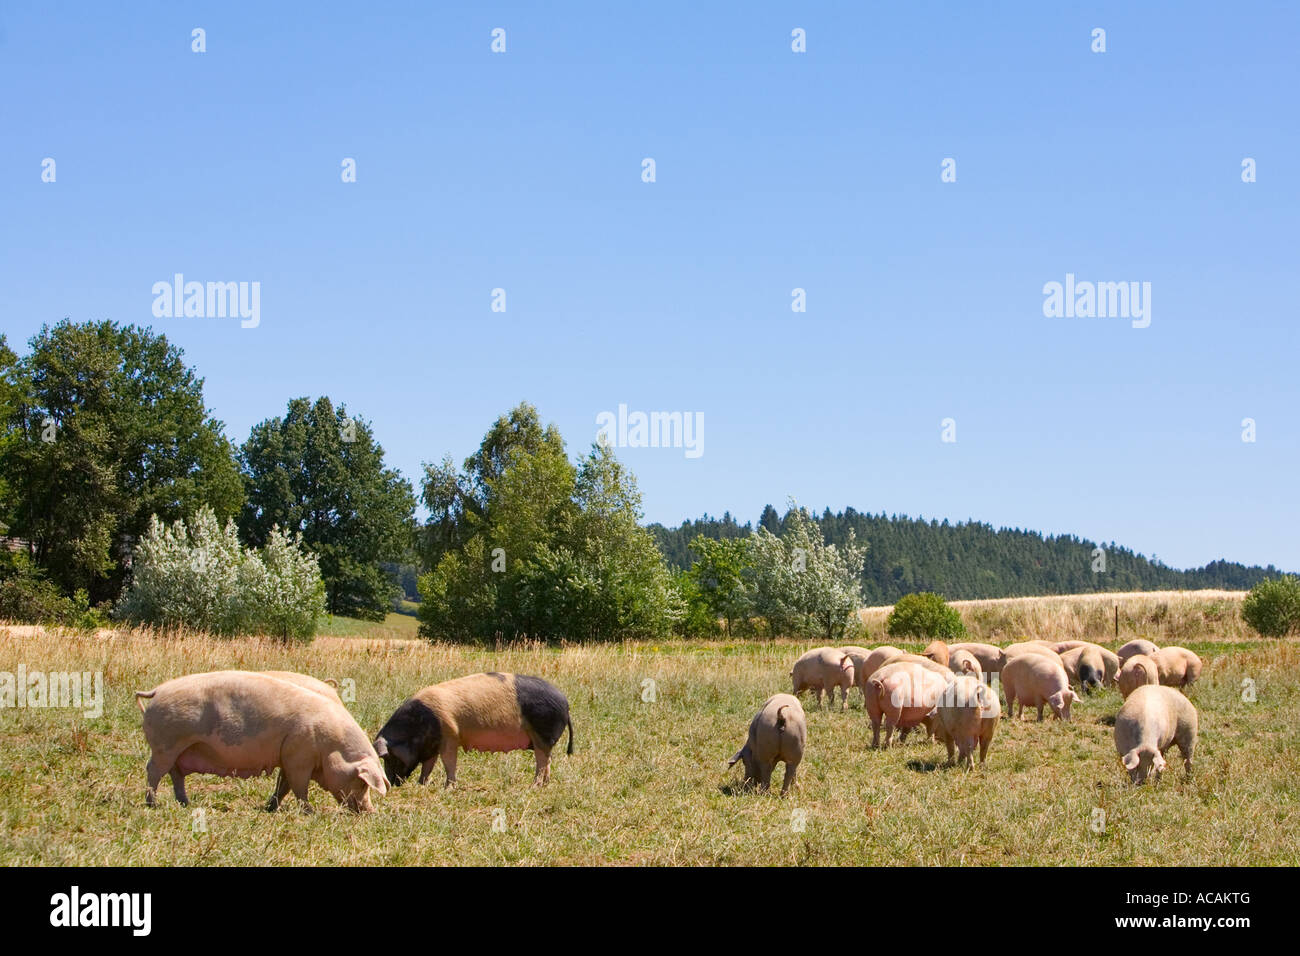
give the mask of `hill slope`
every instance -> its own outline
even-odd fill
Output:
[[[1198,569],[1178,570],[1113,543],[1100,544],[1070,535],[1046,536],[1034,531],[994,527],[974,521],[956,523],[863,513],[849,507],[839,514],[825,510],[818,519],[829,543],[845,542],[850,531],[870,544],[862,577],[864,597],[868,604],[891,604],[904,594],[924,590],[935,591],[950,599],[983,599],[1037,595],[1077,594],[1098,591],[1194,590],[1201,589],[1247,590],[1263,578],[1280,575],[1279,569],[1218,560]],[[747,536],[753,529],[751,523],[741,525],[728,513],[720,519],[705,516],[672,529],[656,523],[649,526],[670,566],[683,569],[694,561],[688,545],[698,533],[715,539]],[[783,521],[769,504],[758,523],[778,534]],[[1100,546],[1105,552],[1105,572],[1094,572],[1094,550]]]

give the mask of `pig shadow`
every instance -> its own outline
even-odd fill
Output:
[[[906,762],[905,766],[912,771],[920,773],[928,773],[936,771],[942,768],[944,764],[938,761],[931,760],[911,759]]]

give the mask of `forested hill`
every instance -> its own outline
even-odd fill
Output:
[[[829,543],[842,543],[852,528],[858,540],[869,543],[863,574],[863,592],[867,604],[890,604],[906,593],[925,590],[938,592],[950,600],[1113,591],[1220,588],[1246,590],[1263,578],[1279,575],[1279,570],[1217,560],[1199,569],[1177,570],[1112,543],[1100,545],[1105,551],[1105,573],[1093,572],[1095,542],[1071,536],[1045,536],[1036,532],[990,526],[975,522],[953,523],[862,513],[850,508],[840,513],[823,512],[818,520]],[[752,533],[751,523],[738,524],[729,513],[719,519],[706,516],[671,529],[655,523],[649,526],[670,566],[684,569],[694,561],[688,545],[699,533],[712,538],[738,538]],[[779,534],[784,520],[770,504],[765,509],[758,523]]]

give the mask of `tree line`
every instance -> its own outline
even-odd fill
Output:
[[[21,356],[0,340],[0,617],[86,624],[114,616],[233,632],[264,627],[285,635],[310,635],[320,612],[377,620],[417,598],[421,632],[429,638],[581,640],[739,631],[834,636],[852,626],[860,603],[892,603],[906,593],[933,590],[951,599],[1183,587],[1247,588],[1277,571],[1221,562],[1181,572],[1112,544],[1101,548],[1105,570],[1096,571],[1097,545],[1079,538],[856,512],[812,514],[790,502],[783,514],[768,504],[755,525],[706,516],[674,528],[644,524],[636,478],[598,441],[572,458],[559,431],[526,402],[501,415],[459,467],[450,456],[424,467],[418,490],[386,462],[369,420],[327,396],[294,398],[235,445],[204,403],[203,380],[165,336],[133,325],[66,321],[42,327]]]
[[[1248,590],[1261,581],[1282,575],[1272,564],[1262,567],[1218,560],[1196,569],[1178,570],[1113,543],[1098,543],[1071,535],[1052,536],[1017,528],[999,528],[973,521],[954,523],[903,516],[860,512],[850,507],[836,514],[826,509],[815,519],[826,543],[844,545],[852,538],[870,543],[859,577],[864,598],[868,605],[890,605],[906,594],[935,591],[951,600],[960,600],[1113,591],[1184,589]],[[729,512],[719,519],[706,515],[673,528],[654,523],[649,527],[671,568],[688,570],[697,558],[691,544],[700,536],[722,542],[747,537],[756,531],[749,521],[740,525]],[[769,504],[763,510],[756,525],[778,535],[789,525],[789,511],[783,517]]]

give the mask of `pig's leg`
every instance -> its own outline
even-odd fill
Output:
[[[282,785],[291,790],[296,798],[303,813],[309,813],[313,812],[308,799],[308,791],[314,769],[313,765],[314,755],[310,755],[297,759],[285,760],[280,769],[283,779],[283,783],[277,786],[277,793]]]
[[[947,761],[949,765],[954,764],[954,753],[955,751],[954,744],[950,736],[944,740],[946,746],[947,754]]]
[[[880,745],[880,729],[881,721],[879,716],[871,716],[873,733],[872,749],[878,749]]]
[[[276,812],[280,807],[284,798],[288,794],[289,788],[283,770],[278,772],[276,784],[273,794],[269,799],[266,808],[267,812]]]
[[[820,685],[815,688],[816,700],[819,710],[822,706],[823,690]],[[832,696],[833,698],[833,691]]]
[[[421,786],[427,784],[429,778],[438,761],[438,755],[436,754],[421,764],[421,774],[418,781]]]
[[[534,746],[534,751],[536,771],[534,785],[542,786],[549,782],[550,768],[550,753],[549,749]]]
[[[782,797],[795,785],[798,765],[798,761],[793,762],[785,761],[785,771],[781,791]]]
[[[900,745],[905,744],[911,729],[910,727],[901,729],[900,734]]]
[[[770,789],[771,776],[775,765],[774,761],[761,764],[759,768],[759,787],[760,792],[768,792]]]
[[[443,741],[440,754],[446,775],[445,787],[453,787],[455,783],[459,741],[455,736]]]
[[[170,775],[172,782],[174,795],[178,803],[183,807],[188,807],[189,803],[188,797],[185,789],[184,774],[178,769],[174,767],[171,771]]]
[[[175,756],[170,754],[154,754],[148,762],[146,767],[147,773],[146,805],[151,807],[155,805],[157,788],[163,776],[167,775],[175,763]]]
[[[889,749],[891,742],[895,724],[892,718],[886,715],[885,720],[885,731],[884,749]]]
[[[1040,722],[1043,720],[1044,704],[1040,702],[1037,706],[1037,710],[1038,720]]]

